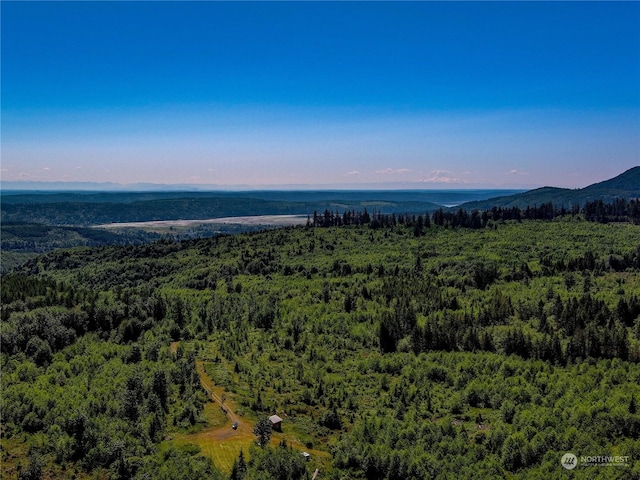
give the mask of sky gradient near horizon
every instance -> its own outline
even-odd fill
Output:
[[[334,188],[373,184],[430,188],[561,186],[580,187],[612,177],[640,163],[640,3],[470,2],[349,3],[97,2],[2,2],[2,124],[2,180],[235,185],[318,185]]]

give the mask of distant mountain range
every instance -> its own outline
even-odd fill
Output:
[[[551,187],[544,187],[516,194],[491,198],[486,200],[467,202],[457,208],[485,210],[496,207],[518,207],[523,209],[529,206],[540,205],[551,202],[555,205],[568,208],[576,204],[582,206],[587,202],[601,199],[607,203],[617,198],[640,198],[640,166],[636,166],[611,179],[588,186],[581,189],[570,189]]]

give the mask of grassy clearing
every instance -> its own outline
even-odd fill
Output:
[[[234,400],[234,395],[215,385],[211,379],[206,373],[206,364],[203,368],[198,368],[201,381],[214,396],[210,396],[210,402],[205,405],[203,412],[206,425],[202,430],[194,433],[172,433],[164,443],[163,448],[175,448],[191,452],[193,446],[197,446],[201,454],[211,459],[220,470],[226,473],[230,472],[241,451],[244,451],[245,458],[249,458],[250,449],[255,443],[256,438],[253,432],[255,420],[238,414],[241,409]],[[313,463],[318,467],[326,467],[330,461],[330,454],[326,452],[307,447],[300,438],[306,436],[290,423],[285,425],[283,433],[274,432],[269,445],[276,447],[284,440],[290,446],[301,452],[305,451],[311,454]],[[237,419],[239,425],[236,431],[232,429],[232,418]],[[229,413],[223,412],[220,402],[224,395],[225,400],[224,407]]]
[[[166,442],[170,448],[188,449],[188,445],[197,445],[200,449],[200,453],[205,456],[210,458],[219,469],[226,473],[230,472],[234,461],[237,459],[241,450],[247,455],[250,447],[254,442],[255,438],[252,433],[246,432],[234,432],[229,424],[224,426],[225,433],[230,433],[225,439],[220,427],[207,427],[200,432],[189,434],[176,434],[172,435],[172,439]],[[213,408],[218,408],[216,404]]]

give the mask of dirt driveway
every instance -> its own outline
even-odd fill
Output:
[[[196,366],[202,386],[208,394],[211,399],[221,407],[232,424],[233,422],[237,422],[237,429],[233,430],[230,424],[226,424],[217,429],[207,431],[205,436],[214,440],[223,440],[235,437],[253,436],[253,423],[243,418],[236,415],[231,406],[222,400],[221,396],[214,391],[213,383],[206,373],[202,361],[197,361]]]

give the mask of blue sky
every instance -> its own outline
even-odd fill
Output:
[[[320,185],[333,187],[363,185],[458,188],[549,185],[579,187],[609,178],[640,163],[640,3],[472,2],[349,3],[95,2],[2,2],[2,180],[182,183],[226,185]]]

